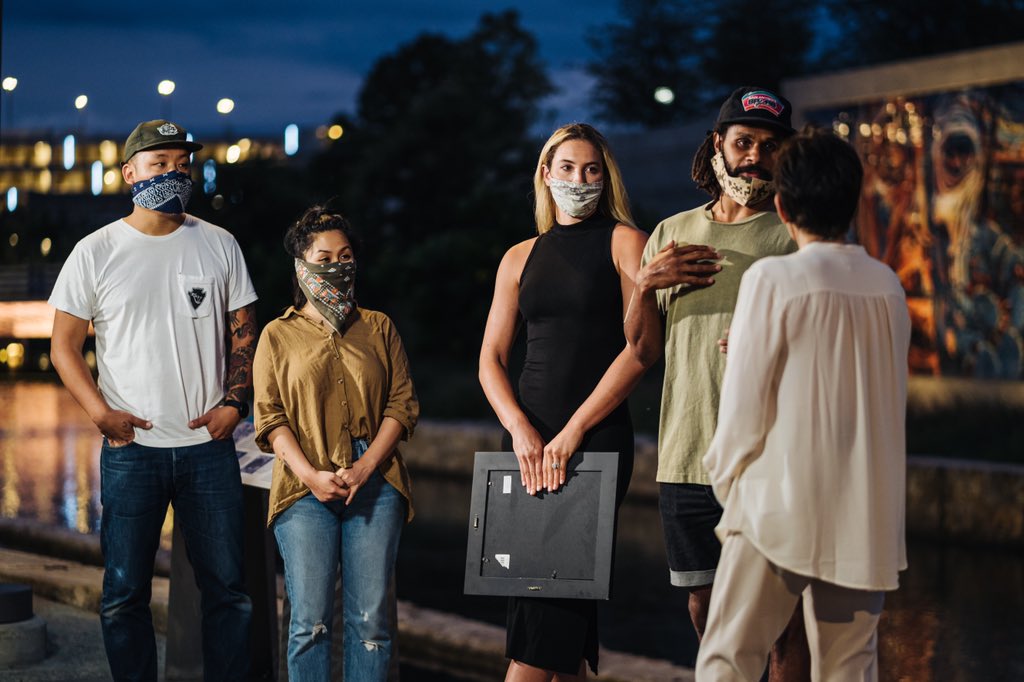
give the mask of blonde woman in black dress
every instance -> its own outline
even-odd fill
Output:
[[[514,450],[520,466],[522,484],[530,494],[564,485],[566,466],[573,453],[586,450],[619,452],[619,485],[617,502],[621,502],[631,476],[634,450],[632,425],[625,399],[645,371],[626,346],[622,325],[647,236],[633,225],[620,173],[604,137],[588,124],[571,124],[558,129],[542,148],[534,179],[537,236],[510,248],[500,264],[480,356],[480,380],[488,400],[506,431],[504,448]],[[587,666],[597,673],[598,642],[596,601],[514,597],[509,599],[506,655],[511,659],[506,681],[584,680]],[[509,352],[521,323],[526,321],[526,360],[515,390],[508,374]]]

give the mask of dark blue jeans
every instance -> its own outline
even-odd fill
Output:
[[[242,547],[243,504],[239,468],[232,439],[176,448],[157,448],[134,444],[114,448],[105,442],[101,451],[101,541],[105,564],[101,609],[101,623],[107,656],[114,680],[157,680],[157,657],[150,605],[153,566],[168,503],[173,504],[201,596],[204,672],[205,680],[244,680],[248,672],[251,602],[244,589]]]

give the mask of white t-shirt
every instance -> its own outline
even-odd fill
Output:
[[[227,312],[246,306],[257,299],[240,250],[233,236],[223,229],[191,216],[174,232],[165,236],[147,236],[120,219],[81,239],[65,263],[48,302],[57,309],[94,323],[100,391],[111,408],[126,411],[153,423],[151,430],[136,429],[136,443],[155,447],[179,447],[211,441],[207,428],[189,429],[188,422],[210,410],[223,399],[227,358],[225,341]]]

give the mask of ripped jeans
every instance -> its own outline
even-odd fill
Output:
[[[397,661],[397,618],[394,568],[400,536],[406,513],[406,499],[375,470],[347,508],[343,500],[321,503],[311,493],[299,499],[274,520],[273,529],[285,565],[285,585],[292,606],[287,651],[288,676],[291,682],[331,680],[331,646],[335,585],[339,563],[342,569],[344,637],[344,679],[356,682],[387,681],[393,658]],[[367,446],[366,440],[353,440],[353,460],[362,455]]]

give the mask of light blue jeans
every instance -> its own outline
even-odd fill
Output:
[[[400,536],[406,513],[406,499],[375,470],[347,508],[343,501],[320,502],[311,493],[299,499],[274,520],[273,529],[285,565],[285,583],[291,606],[287,659],[289,680],[293,682],[319,682],[331,679],[331,631],[337,568],[341,565],[343,590],[344,650],[344,678],[353,682],[387,681],[392,659],[397,659],[397,614],[394,570]],[[367,441],[353,440],[353,462],[366,451]]]

